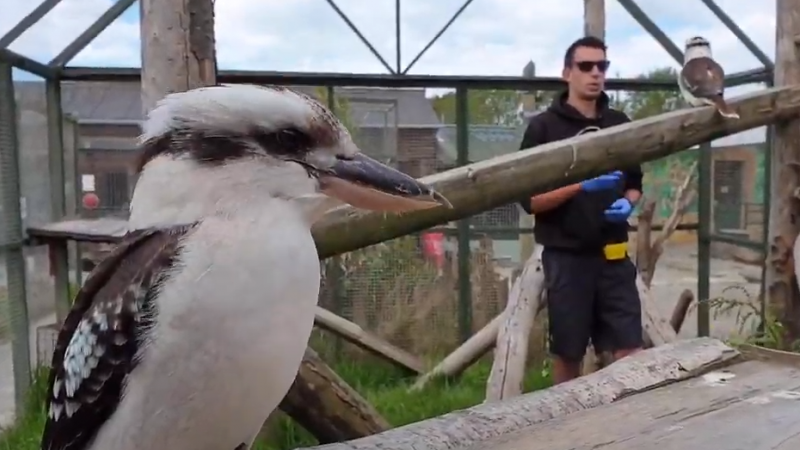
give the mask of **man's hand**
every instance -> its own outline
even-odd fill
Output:
[[[622,180],[623,174],[621,171],[615,171],[608,174],[601,175],[595,178],[583,181],[580,184],[581,190],[587,192],[594,192],[604,190],[613,189],[619,186]]]
[[[606,220],[613,223],[619,223],[626,222],[630,216],[633,210],[633,205],[628,199],[623,197],[617,200],[604,211]]]

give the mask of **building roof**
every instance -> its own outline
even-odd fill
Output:
[[[426,98],[424,89],[352,88],[342,87],[335,90],[336,94],[347,99],[351,117],[357,126],[366,127],[437,128],[441,125],[433,109],[431,102]],[[81,122],[137,123],[143,119],[141,103],[141,91],[138,83],[124,82],[67,82],[62,82],[62,102],[63,110]],[[34,81],[16,81],[15,86],[20,96],[44,96],[44,82]],[[297,89],[313,95],[315,88],[302,87]]]

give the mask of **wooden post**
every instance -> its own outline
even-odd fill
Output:
[[[584,0],[584,35],[596,37],[600,39],[605,39],[605,0]],[[592,345],[587,348],[587,352],[583,362],[583,373],[590,373],[606,364],[610,357],[607,355],[604,357],[596,353]]]
[[[526,126],[531,117],[536,113],[536,91],[531,90],[529,91],[524,91],[521,97],[523,126]],[[520,263],[523,263],[529,259],[533,252],[535,243],[533,235],[529,233],[519,234],[520,252]],[[532,227],[534,223],[533,215],[525,214],[524,211],[520,213],[519,222],[520,229],[528,229]],[[523,69],[522,77],[527,78],[534,78],[536,71],[535,64],[530,60]]]
[[[142,57],[142,101],[144,112],[150,111],[161,98],[170,93],[216,84],[216,69],[214,23],[214,0],[140,0]]]
[[[774,144],[772,162],[771,202],[769,216],[769,243],[766,274],[767,304],[775,313],[783,325],[786,333],[784,342],[788,344],[800,338],[800,293],[798,289],[795,262],[793,256],[793,246],[800,230],[800,201],[798,197],[800,190],[800,119],[795,117],[775,124]],[[777,0],[776,57],[774,76],[775,87],[800,84],[800,63],[798,47],[800,43],[800,0]]]
[[[593,36],[601,39],[605,39],[605,0],[584,0],[584,35],[589,36]]]

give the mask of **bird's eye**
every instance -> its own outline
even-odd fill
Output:
[[[250,134],[256,142],[269,153],[276,155],[284,155],[297,156],[302,155],[309,151],[313,145],[312,139],[306,133],[294,128],[287,128],[272,132],[256,131]]]

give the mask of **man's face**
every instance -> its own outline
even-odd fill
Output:
[[[598,98],[604,88],[605,74],[609,64],[606,58],[605,52],[601,49],[586,47],[579,47],[575,50],[571,66],[563,69],[563,77],[568,84],[571,92],[582,98],[589,100]]]

